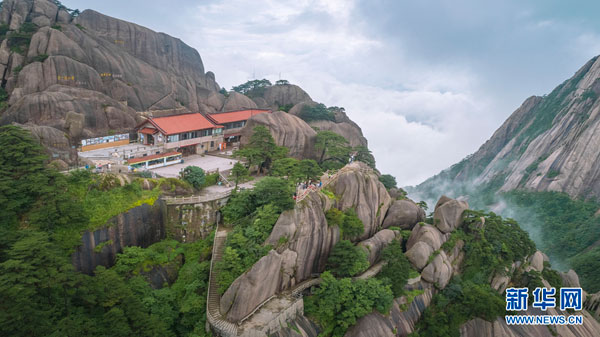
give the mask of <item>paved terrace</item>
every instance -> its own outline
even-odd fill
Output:
[[[196,166],[201,168],[207,172],[212,172],[217,171],[222,172],[230,170],[238,160],[231,158],[224,158],[219,156],[215,156],[208,154],[203,155],[193,155],[183,158],[184,162],[179,164],[172,165],[153,169],[150,170],[163,177],[178,177],[181,170],[188,166]]]

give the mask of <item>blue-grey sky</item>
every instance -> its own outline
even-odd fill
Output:
[[[285,79],[304,88],[313,99],[328,105],[343,106],[351,118],[361,126],[382,172],[393,174],[401,185],[416,184],[474,152],[528,96],[546,94],[570,76],[589,59],[600,53],[600,21],[596,19],[600,9],[599,1],[519,0],[490,1],[474,0],[369,1],[365,0],[265,0],[196,1],[106,0],[101,1],[61,0],[69,8],[91,8],[108,15],[129,21],[178,37],[199,51],[206,69],[214,72],[220,85],[228,89],[251,78]]]

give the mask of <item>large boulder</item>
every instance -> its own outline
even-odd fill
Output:
[[[258,114],[251,117],[241,131],[241,141],[242,145],[246,145],[249,141],[255,127],[261,125],[266,126],[270,131],[277,145],[289,148],[289,155],[299,159],[315,159],[315,150],[314,148],[316,133],[309,125],[299,118],[282,111],[277,111],[269,114]]]
[[[462,213],[468,209],[468,203],[464,201],[461,201],[442,196],[436,205],[434,213],[434,223],[438,229],[444,233],[448,233],[459,227],[462,222]]]
[[[411,200],[405,199],[403,200],[395,200],[390,207],[385,217],[383,224],[383,228],[388,228],[392,226],[396,226],[405,229],[412,229],[417,223],[425,220],[425,211]]]
[[[250,313],[261,303],[272,295],[280,291],[289,285],[294,276],[294,268],[297,258],[297,254],[293,251],[286,249],[281,255],[272,249],[267,256],[263,256],[249,271],[237,278],[223,295],[220,302],[220,310],[222,314],[226,316],[229,321],[239,321]]]
[[[304,199],[302,203],[298,203],[294,209],[283,212],[276,223],[269,237],[265,243],[276,246],[284,237],[288,243],[284,247],[297,253],[295,280],[298,283],[310,278],[313,273],[319,273],[324,271],[327,258],[332,248],[339,240],[340,235],[338,227],[328,227],[324,212],[332,207],[331,201],[325,195],[318,193],[311,193]]]
[[[232,111],[249,109],[253,109],[257,108],[256,103],[246,96],[240,93],[232,91],[234,92],[230,92],[223,105],[222,111]]]
[[[380,229],[386,214],[392,202],[391,198],[383,185],[379,180],[375,171],[362,162],[354,162],[342,168],[336,180],[330,184],[335,194],[338,198],[336,202],[336,207],[341,210],[345,210],[349,208],[355,208],[358,216],[364,224],[364,232],[358,239],[364,240],[372,236]]]
[[[571,269],[567,272],[561,272],[559,273],[561,277],[563,286],[566,287],[581,287],[577,273],[572,269]]]
[[[296,85],[289,84],[285,85],[274,85],[267,88],[262,96],[268,105],[276,109],[277,107],[290,104],[293,105],[297,104],[301,102],[312,102],[311,98],[303,89]]]
[[[446,254],[442,249],[433,259],[423,270],[421,274],[422,279],[431,283],[435,284],[438,288],[443,289],[448,283],[453,274],[453,268],[450,260]]]
[[[431,225],[423,223],[420,223],[414,227],[412,231],[406,246],[407,250],[406,255],[408,259],[418,270],[422,270],[427,265],[429,258],[433,252],[438,250],[445,241],[447,240],[448,236],[443,234],[435,227]]]
[[[544,268],[544,263],[543,265],[544,259],[543,254],[542,252],[538,250],[530,257],[528,261],[530,265],[531,268],[538,272],[542,272]]]
[[[374,313],[365,316],[359,319],[356,325],[355,325],[349,329],[344,336],[347,337],[392,337],[396,336],[394,332],[394,326],[390,320],[384,316],[378,313]]]
[[[110,129],[116,132],[127,132],[137,124],[135,111],[113,99],[97,91],[58,85],[54,85],[41,92],[32,93],[22,97],[5,111],[0,118],[0,124],[17,123],[25,124],[26,123],[50,126],[69,133],[73,131],[74,136],[80,134],[89,137],[107,134]],[[71,116],[67,124],[67,116],[71,111],[84,116],[83,131],[79,130],[80,117]],[[78,142],[81,138],[75,138],[70,140]],[[73,124],[74,120],[77,125]]]
[[[344,137],[352,147],[363,146],[367,147],[368,145],[367,139],[363,136],[362,131],[356,124],[352,124],[344,122],[338,123],[332,121],[322,120],[312,121],[309,124],[310,126],[322,131],[331,131]]]
[[[396,238],[396,234],[391,230],[387,229],[383,229],[368,239],[360,242],[358,245],[363,248],[368,255],[368,260],[371,265],[375,263],[379,258],[383,249]]]
[[[289,111],[290,114],[297,116],[299,116],[302,111],[305,107],[313,107],[317,105],[318,103],[310,101],[311,102],[301,102],[294,105]]]
[[[384,316],[378,312],[374,312],[360,318],[355,325],[346,332],[345,337],[363,336],[367,337],[390,336],[399,336],[406,337],[415,330],[415,326],[425,310],[430,304],[434,295],[437,291],[431,284],[424,282],[420,282],[412,286],[407,286],[407,291],[420,290],[423,292],[416,296],[409,303],[409,298],[404,296],[394,299],[390,313]]]

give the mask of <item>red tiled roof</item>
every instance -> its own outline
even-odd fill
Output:
[[[143,129],[139,130],[140,133],[149,134],[154,134],[158,132],[158,130],[157,129],[149,128],[141,128]]]
[[[163,153],[137,158],[130,159],[126,162],[129,164],[134,164],[138,163],[166,157],[177,155],[181,155],[181,153],[176,151],[172,151],[174,152]]]
[[[266,109],[247,109],[249,110],[244,110],[228,112],[210,114],[208,115],[218,123],[223,124],[233,122],[248,120],[251,117],[258,114],[270,112],[270,110]]]
[[[164,117],[151,118],[146,120],[162,131],[166,135],[179,134],[179,133],[216,128],[223,128],[219,125],[216,125],[199,113],[192,113],[188,114],[184,114]]]

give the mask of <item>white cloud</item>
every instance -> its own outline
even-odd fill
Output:
[[[200,49],[206,68],[214,71],[220,84],[229,88],[253,77],[277,80],[281,71],[283,78],[300,85],[316,100],[328,105],[344,106],[350,117],[360,125],[376,158],[380,171],[393,174],[401,185],[416,184],[454,163],[475,150],[491,133],[495,126],[485,113],[486,107],[480,98],[475,100],[472,88],[478,84],[478,78],[467,69],[454,65],[431,66],[411,57],[399,45],[389,46],[383,41],[363,34],[360,27],[366,23],[351,14],[353,1],[316,2],[310,1],[276,1],[259,8],[244,1],[233,1],[217,5],[199,6],[193,20],[199,24],[184,39]],[[243,14],[252,12],[252,16],[246,18]],[[381,82],[390,84],[381,87]]]

